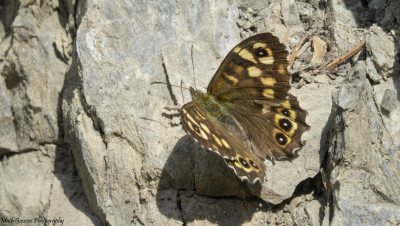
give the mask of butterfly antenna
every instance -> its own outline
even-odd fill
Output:
[[[181,78],[181,83],[180,84],[181,90],[182,100],[183,102],[181,103],[185,103],[184,99],[183,90],[182,83],[183,85],[183,81]]]
[[[180,86],[174,85],[164,82],[151,82],[150,85],[157,84],[162,84],[167,85],[173,87],[181,88],[181,91],[183,89],[190,90],[190,89],[186,87],[182,87],[180,84]]]
[[[191,47],[191,54],[192,68],[194,79],[194,83],[196,91],[197,89],[196,84],[196,80],[194,68],[193,53],[193,44]]]

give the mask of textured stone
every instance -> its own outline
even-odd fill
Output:
[[[210,25],[227,27],[225,35],[211,36],[206,33],[201,35],[202,40],[193,39],[193,49],[183,41],[187,32],[177,33],[175,37],[167,34],[174,27],[170,20],[185,24],[187,19],[173,13],[176,2],[162,4],[162,8],[171,19],[154,17],[143,24],[130,24],[131,30],[127,30],[126,25],[116,20],[99,23],[92,22],[103,19],[101,10],[106,10],[111,18],[117,15],[112,12],[118,12],[118,6],[104,4],[104,8],[89,8],[88,17],[83,17],[77,33],[77,58],[81,65],[79,71],[82,81],[82,93],[78,93],[85,102],[77,103],[78,107],[73,107],[76,97],[71,96],[71,101],[64,104],[64,111],[71,115],[65,115],[66,128],[70,131],[79,130],[86,131],[80,135],[70,134],[73,143],[88,143],[77,148],[76,156],[94,156],[89,158],[100,163],[104,157],[108,162],[108,152],[111,142],[126,142],[130,144],[125,155],[138,153],[132,165],[148,170],[147,166],[153,165],[162,168],[165,161],[164,169],[174,188],[181,189],[195,189],[200,195],[217,196],[237,196],[243,198],[250,195],[229,168],[225,166],[220,158],[212,153],[206,153],[194,143],[185,139],[185,147],[195,152],[194,156],[189,152],[181,152],[182,147],[176,144],[184,133],[180,127],[165,127],[170,123],[171,117],[176,117],[177,113],[168,113],[162,106],[182,106],[183,100],[178,99],[175,89],[166,89],[162,86],[148,86],[153,81],[165,81],[172,84],[178,84],[180,80],[194,82],[191,72],[197,77],[197,87],[206,86],[219,63],[216,58],[221,59],[236,43],[229,46],[226,37],[231,37],[229,41],[234,40],[230,21],[237,11],[225,2],[220,2],[216,12],[212,12],[204,21],[198,21],[197,29],[201,30],[203,26]],[[313,129],[310,133],[309,137],[319,137],[314,141],[309,141],[297,158],[290,162],[267,163],[267,183],[261,190],[262,198],[269,202],[278,203],[291,196],[297,184],[301,181],[317,174],[324,154],[320,152],[320,134],[330,114],[321,114],[323,123],[314,123],[311,118],[310,123]],[[104,169],[101,165],[90,167],[91,161],[78,165],[83,175],[94,178],[96,186],[108,186],[99,175],[107,173],[100,171],[91,173],[88,169]],[[70,118],[74,118],[80,104],[89,114],[85,124],[93,120],[93,125],[96,131],[91,132],[79,126]],[[145,37],[127,33],[132,30],[157,29],[161,23],[159,32],[169,39],[162,43],[154,42],[156,36]],[[96,205],[104,208],[105,193],[98,192]],[[100,140],[93,145],[85,135],[91,133]],[[182,155],[177,158],[168,154],[173,147]],[[137,188],[133,187],[134,182],[126,188],[137,194]],[[108,189],[97,189],[88,184],[85,188],[97,191]],[[105,145],[101,148],[95,148],[100,142],[102,138]],[[319,98],[330,100],[329,92]],[[122,43],[113,41],[117,37],[126,41]],[[179,8],[188,7],[185,3],[178,3]],[[324,111],[329,113],[330,105],[325,105]],[[192,55],[195,64],[192,72],[191,59]],[[103,149],[100,154],[92,154],[97,150]],[[292,169],[290,172],[283,170],[288,168],[289,163]],[[188,99],[188,92],[184,92],[186,103]],[[257,195],[257,191],[250,189],[253,194]],[[112,109],[126,109],[120,112]],[[151,3],[142,7],[152,7]],[[115,163],[107,162],[110,167]],[[93,24],[99,27],[93,30]],[[318,97],[309,92],[310,96]],[[195,181],[190,180],[194,175]],[[143,55],[150,56],[143,59]],[[126,174],[130,171],[127,167]]]
[[[32,219],[39,216],[43,216],[44,212],[50,204],[51,185],[54,178],[52,171],[54,163],[55,147],[51,146],[46,149],[42,149],[43,153],[38,151],[27,153],[23,155],[14,155],[10,157],[5,157],[1,163],[0,175],[2,179],[0,184],[1,188],[0,196],[1,204],[2,216],[10,218],[13,217],[20,217]],[[11,166],[20,166],[15,168]]]
[[[97,225],[101,224],[100,219],[94,216],[88,205],[88,202],[82,189],[80,178],[78,176],[72,160],[66,151],[61,149],[57,149],[54,158],[54,177],[51,184],[51,196],[49,197],[50,205],[47,210],[46,215],[47,219],[60,219],[64,220],[64,225],[76,224],[83,225]]]
[[[371,55],[372,60],[382,76],[386,77],[390,76],[393,72],[393,68],[395,63],[395,44],[393,38],[389,35],[385,33],[381,27],[375,25],[371,27],[371,32],[367,36],[366,42],[368,51]]]
[[[388,78],[386,82],[374,86],[374,91],[373,93],[375,97],[376,104],[382,108],[382,118],[385,126],[389,133],[395,148],[396,147],[400,147],[400,140],[395,138],[400,136],[400,124],[398,123],[400,120],[400,102],[398,96],[400,83],[393,78]],[[390,112],[386,111],[390,109]],[[387,108],[387,110],[383,109]]]
[[[372,58],[367,58],[366,61],[366,67],[368,78],[372,80],[374,83],[378,83],[382,78],[383,77],[379,75],[371,59]]]
[[[400,126],[399,79],[394,75],[399,66],[396,52],[399,48],[397,33],[399,24],[398,1],[389,0],[384,3],[334,0],[325,2],[317,1],[204,1],[198,4],[182,1],[123,1],[113,2],[101,0],[33,1],[8,1],[0,6],[1,15],[0,32],[0,103],[1,130],[0,135],[1,174],[0,217],[29,217],[36,215],[64,219],[64,224],[95,225],[197,225],[201,224],[236,225],[295,225],[399,224],[399,172]],[[287,161],[265,161],[267,168],[266,180],[262,185],[252,186],[240,182],[219,156],[204,150],[184,132],[180,123],[179,107],[191,100],[187,88],[191,86],[203,91],[228,51],[247,36],[269,31],[281,39],[288,33],[288,52],[309,32],[321,38],[328,44],[327,59],[338,58],[365,38],[367,52],[363,50],[342,67],[334,69],[337,76],[310,71],[311,48],[304,46],[305,53],[297,57],[294,68],[307,68],[293,73],[291,91],[298,99],[302,108],[308,111],[307,122],[311,127],[301,138],[306,142],[297,157]],[[318,174],[322,163],[325,177]],[[150,84],[163,81],[167,84]]]
[[[382,101],[381,107],[388,112],[392,111],[396,106],[395,104],[396,102],[396,92],[393,90],[386,89]]]
[[[383,124],[379,112],[372,96],[373,91],[364,73],[360,73],[364,68],[359,66],[353,71],[349,71],[349,79],[341,86],[347,86],[351,84],[356,84],[357,89],[353,89],[352,95],[357,96],[351,109],[344,111],[338,110],[336,115],[334,139],[331,148],[332,163],[331,182],[333,191],[334,213],[331,224],[335,225],[376,224],[396,225],[400,223],[400,211],[398,207],[400,200],[397,194],[400,192],[400,185],[397,180],[399,176],[400,159],[397,153],[399,149],[398,144],[394,143],[391,135]],[[348,93],[339,93],[339,97],[334,102],[340,101],[343,95],[348,95]]]
[[[316,36],[313,36],[313,40],[312,43],[314,51],[313,54],[313,58],[311,59],[311,63],[321,63],[323,60],[326,54],[327,50],[327,44],[323,40]]]
[[[18,147],[17,151],[30,150],[39,148],[39,144],[48,143],[59,143],[58,112],[59,99],[64,80],[64,75],[67,69],[67,64],[58,58],[54,50],[53,44],[57,33],[66,32],[62,25],[63,19],[55,11],[47,13],[45,11],[51,11],[48,5],[45,4],[41,9],[39,5],[26,3],[21,3],[20,9],[12,24],[13,32],[13,40],[7,54],[2,75],[4,78],[5,84],[9,91],[9,97],[14,119],[17,123],[15,124],[16,140]]]
[[[358,26],[356,22],[361,19],[364,8],[360,1],[350,1],[336,0],[327,2],[328,6],[327,9],[326,22],[325,26],[329,27],[329,31],[331,35],[331,41],[335,43],[334,49],[336,50],[335,58],[340,57],[360,43],[363,37],[362,31],[361,33],[354,29]]]
[[[0,129],[1,127],[0,134],[0,156],[6,153],[17,152],[16,133],[15,128],[13,120],[14,120],[12,113],[11,104],[8,96],[6,92],[7,89],[4,83],[3,76],[0,79],[0,106],[2,106],[0,112]],[[0,63],[0,72],[2,68],[3,63]]]
[[[46,145],[39,151],[34,151],[18,155],[13,155],[9,157],[5,157],[1,162],[0,169],[0,175],[2,179],[0,183],[0,215],[2,219],[15,220],[31,220],[30,225],[40,225],[37,220],[57,220],[66,225],[78,223],[86,225],[97,225],[100,223],[98,219],[90,214],[85,197],[80,187],[79,178],[73,175],[74,170],[68,157],[62,154],[63,150],[58,150],[56,145]]]
[[[283,0],[282,2],[282,6],[281,11],[283,19],[284,22],[286,27],[291,30],[291,35],[299,33],[304,32],[304,29],[300,20],[300,17],[299,12],[294,0]]]
[[[71,15],[64,11],[63,1],[36,2],[28,1],[2,1],[0,8],[1,23],[4,28],[4,34],[0,32],[0,106],[0,153],[1,159],[0,174],[1,178],[0,185],[0,218],[11,224],[20,224],[23,219],[31,225],[52,224],[44,220],[58,221],[56,225],[66,224],[98,225],[101,221],[92,214],[82,190],[80,180],[68,155],[63,147],[63,132],[61,123],[60,94],[64,85],[64,79],[68,66],[68,56],[61,59],[55,49],[55,45],[57,34],[70,38],[73,30],[63,27],[73,25],[74,21],[66,23],[66,16]],[[64,51],[72,50],[72,39],[63,39]]]
[[[349,82],[342,85],[340,89],[338,106],[342,108],[344,110],[348,110],[352,111],[357,106],[360,96],[359,98],[359,93],[361,92],[364,87],[362,83],[357,79],[353,82]],[[358,61],[356,65],[354,70],[353,71],[354,75],[357,76],[361,73],[361,76],[365,76],[365,71],[363,68],[365,67],[365,63],[361,61]]]

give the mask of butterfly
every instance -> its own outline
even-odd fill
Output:
[[[192,101],[184,105],[181,109],[182,122],[185,129],[190,135],[206,149],[218,153],[229,167],[233,169],[237,176],[241,181],[245,180],[252,184],[264,180],[266,167],[264,163],[265,159],[278,160],[295,156],[296,151],[302,147],[301,136],[309,127],[305,121],[307,112],[300,107],[297,98],[289,93],[291,76],[288,71],[287,51],[279,39],[270,33],[263,33],[251,37],[243,41],[231,50],[225,58],[209,84],[206,93],[190,88]]]

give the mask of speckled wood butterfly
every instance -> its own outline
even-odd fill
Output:
[[[234,170],[239,179],[248,181],[253,184],[257,181],[263,181],[265,174],[265,166],[263,162],[266,158],[273,159],[281,159],[294,156],[295,151],[302,147],[301,136],[309,127],[305,122],[307,112],[300,108],[297,98],[288,92],[290,88],[290,75],[287,69],[288,64],[286,47],[279,42],[278,38],[269,33],[262,33],[246,39],[230,51],[215,74],[208,86],[206,94],[190,88],[193,101],[184,105],[181,110],[183,124],[188,133],[204,147],[217,153],[222,156],[228,166]]]

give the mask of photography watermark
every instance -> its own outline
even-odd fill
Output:
[[[50,225],[54,225],[61,226],[64,224],[64,219],[60,218],[62,217],[52,219],[44,218],[45,217],[29,218],[14,217],[6,218],[0,217],[0,224],[42,224],[46,226]]]

